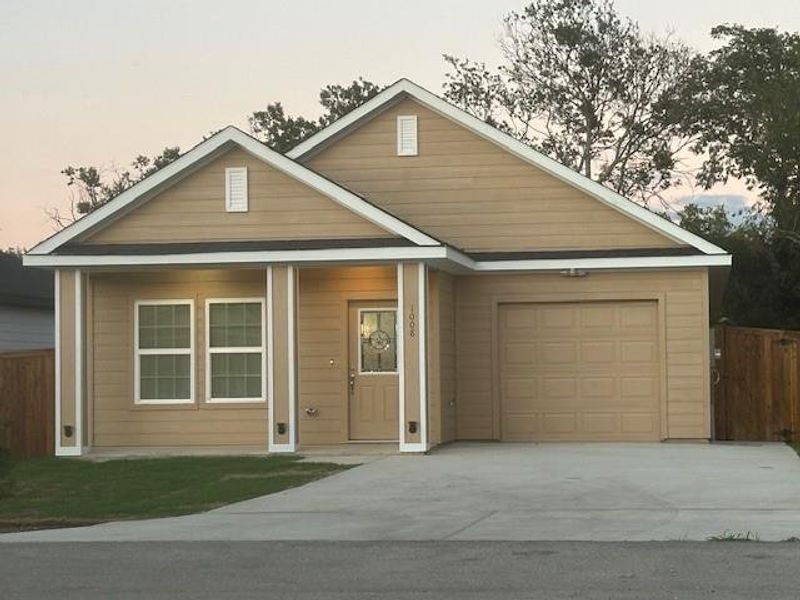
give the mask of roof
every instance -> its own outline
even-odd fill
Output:
[[[50,308],[54,307],[54,278],[51,272],[23,266],[21,258],[13,254],[0,254],[0,305],[8,305],[24,307]]]
[[[109,222],[124,215],[165,189],[234,147],[239,147],[280,171],[307,185],[349,210],[389,232],[402,237],[420,246],[440,246],[439,241],[333,181],[323,176],[294,160],[272,150],[266,145],[235,127],[228,126],[185,153],[177,159],[120,194],[110,201],[39,244],[29,251],[29,255],[46,255],[65,244],[84,237]]]
[[[405,98],[411,98],[433,111],[459,124],[520,158],[635,220],[645,226],[660,233],[673,241],[691,246],[703,253],[727,255],[725,250],[682,228],[599,183],[555,161],[508,134],[497,129],[437,96],[407,79],[401,79],[378,94],[371,99],[298,145],[287,153],[288,157],[301,161],[309,158],[373,117]]]

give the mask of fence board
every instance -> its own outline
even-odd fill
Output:
[[[763,441],[800,440],[800,351],[800,332],[792,331],[724,326],[718,328],[716,333],[717,345],[723,354],[716,364],[720,377],[713,389],[715,440]]]
[[[25,352],[0,354],[0,444],[6,444],[13,456],[18,458],[49,455],[54,454],[54,350],[40,350]]]

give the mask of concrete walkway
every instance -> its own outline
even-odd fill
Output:
[[[800,459],[783,444],[725,445],[677,444],[454,444],[426,456],[388,456],[303,487],[227,506],[204,514],[147,521],[110,523],[91,527],[0,535],[0,542],[35,541],[326,540],[548,540],[599,541],[700,540],[729,531],[753,533],[766,542],[800,536]]]

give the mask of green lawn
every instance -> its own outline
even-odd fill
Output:
[[[12,482],[9,494],[0,499],[0,531],[45,527],[78,525],[112,520],[171,516],[204,511],[230,503],[298,486],[347,468],[335,464],[298,462],[298,457],[177,457],[168,458],[111,460],[100,462],[63,458],[30,459],[18,462],[11,469],[9,475]]]

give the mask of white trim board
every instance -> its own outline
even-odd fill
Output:
[[[265,297],[215,297],[205,299],[205,392],[203,400],[206,404],[264,404],[266,400],[266,370],[264,366],[264,355],[266,351],[266,330]],[[212,304],[259,304],[261,317],[261,346],[257,347],[237,346],[212,347],[210,339],[211,335],[210,311]],[[212,371],[211,367],[212,355],[217,354],[243,354],[246,353],[258,353],[261,357],[261,396],[255,397],[232,397],[214,398],[212,390]]]
[[[239,264],[293,264],[298,265],[344,263],[354,263],[365,264],[392,261],[443,261],[457,268],[480,272],[525,271],[550,271],[574,268],[587,269],[636,269],[722,267],[731,266],[731,254],[676,256],[534,259],[487,261],[476,261],[458,250],[445,246],[395,248],[220,252],[155,255],[25,255],[22,262],[26,266],[61,268],[72,267],[78,268],[95,267],[99,268],[116,267],[122,268],[196,266],[213,266]]]
[[[435,246],[440,242],[361,198],[355,194],[293,160],[272,150],[264,144],[233,126],[228,126],[195,147],[171,163],[120,194],[111,201],[40,243],[29,251],[29,255],[46,255],[66,243],[90,232],[126,209],[164,189],[185,173],[211,157],[215,157],[230,148],[237,146],[287,175],[301,182],[354,213],[389,232],[405,238],[421,246]]]
[[[399,97],[408,96],[444,117],[459,124],[516,156],[632,218],[641,224],[677,242],[690,245],[707,254],[726,254],[725,250],[657,215],[608,188],[557,162],[507,134],[493,127],[406,79],[402,79],[381,92],[371,99],[298,145],[286,154],[289,158],[301,160],[347,133],[350,127],[358,124],[369,118],[373,112],[380,111],[386,104],[395,102]]]
[[[133,308],[134,312],[133,320],[134,324],[133,346],[134,368],[134,406],[159,406],[192,405],[196,404],[196,377],[195,358],[196,354],[195,339],[196,320],[195,315],[195,300],[191,298],[165,299],[142,298],[134,300]],[[190,340],[188,348],[166,348],[144,349],[140,348],[139,310],[140,306],[163,306],[166,305],[184,305],[189,307]],[[171,399],[141,399],[141,357],[147,355],[189,355],[190,386],[188,399],[175,398]]]

